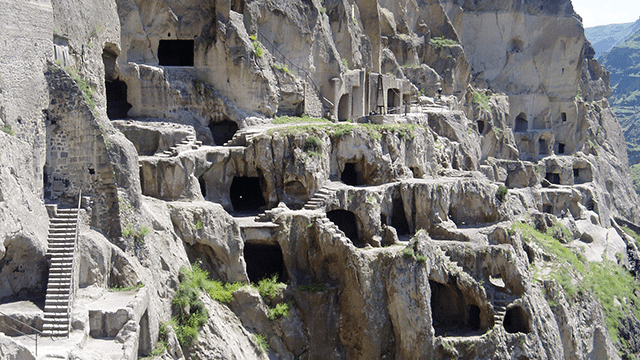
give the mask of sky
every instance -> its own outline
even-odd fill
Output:
[[[622,23],[635,22],[640,16],[640,0],[572,0],[574,9],[583,19],[583,27],[590,27],[618,23]]]

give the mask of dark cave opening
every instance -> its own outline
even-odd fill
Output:
[[[465,304],[464,297],[460,290],[454,286],[444,284],[429,280],[431,291],[431,309],[433,325],[436,336],[458,335],[471,332],[475,332],[481,329],[481,312],[479,307],[474,304]]]
[[[278,281],[285,282],[289,281],[288,273],[283,258],[282,251],[279,244],[258,244],[247,242],[244,248],[244,256],[246,264],[247,274],[251,282],[255,283],[264,278],[270,277],[276,273],[278,277]]]
[[[204,174],[199,177],[198,176],[198,181],[201,193],[204,199],[205,197],[205,200],[207,195],[206,186],[206,182],[204,178]]]
[[[409,235],[410,231],[406,216],[404,209],[403,202],[401,198],[393,198],[393,209],[391,221],[391,225],[395,228],[398,236],[405,235]]]
[[[562,114],[561,112],[561,120],[562,122],[566,122],[567,120],[567,115],[564,111]]]
[[[478,133],[482,135],[484,131],[485,123],[483,120],[478,120],[477,123]]]
[[[528,130],[528,122],[526,116],[526,114],[522,113],[521,113],[516,117],[515,124],[515,132],[527,132]]]
[[[259,179],[258,177],[234,177],[230,189],[230,198],[234,211],[245,212],[258,211],[266,205]]]
[[[112,81],[105,81],[107,104],[107,116],[111,120],[128,118],[128,112],[133,106],[127,102],[127,86],[125,82],[118,80],[114,80]]]
[[[160,40],[158,47],[158,57],[159,65],[164,66],[194,66],[194,40]]]
[[[228,119],[221,121],[211,121],[208,126],[211,132],[213,138],[216,145],[220,146],[224,144],[233,138],[234,134],[238,131],[238,127],[237,123]]]
[[[565,152],[565,144],[563,143],[558,143],[558,153],[560,154],[564,154]]]
[[[528,333],[531,331],[528,316],[522,307],[517,306],[507,310],[503,322],[504,328],[506,332],[511,333]]]
[[[341,175],[341,181],[348,185],[357,186],[361,185],[361,175],[357,172],[355,163],[345,163],[344,168]]]
[[[327,216],[351,241],[356,247],[363,247],[366,245],[360,238],[357,221],[356,215],[352,212],[345,210],[334,210],[327,212]]]
[[[345,94],[343,95],[342,95],[339,101],[338,110],[338,120],[340,121],[344,121],[348,120],[350,116],[349,105],[350,105],[349,98],[349,94]]]
[[[552,184],[556,184],[559,185],[560,183],[560,175],[559,173],[547,172],[544,178]]]

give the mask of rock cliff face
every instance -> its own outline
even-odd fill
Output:
[[[636,345],[638,248],[632,235],[640,216],[631,182],[621,129],[605,98],[610,94],[608,73],[595,59],[570,1],[312,1],[38,0],[22,6],[0,0],[0,43],[0,175],[0,310],[40,330],[46,321],[41,305],[55,264],[47,237],[49,213],[81,202],[68,342],[44,341],[37,354],[63,359],[134,358],[147,355],[163,359],[231,358],[334,359],[563,359],[616,358],[640,353]],[[15,335],[33,330],[2,315],[0,325],[0,358],[35,359],[33,343]]]

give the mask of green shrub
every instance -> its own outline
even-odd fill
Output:
[[[136,290],[140,289],[145,286],[144,285],[143,283],[139,283],[139,284],[126,287],[122,287],[118,286],[109,287],[109,291],[112,292],[118,292],[125,291]]]
[[[195,229],[197,230],[201,230],[203,227],[202,221],[199,219],[197,219],[195,225]]]
[[[290,309],[293,303],[289,302],[285,302],[287,303],[280,303],[276,304],[274,308],[269,308],[268,317],[272,321],[280,318],[287,317],[290,315]]]
[[[264,54],[264,48],[260,42],[261,41],[255,40],[253,42],[254,53],[258,58],[262,58]]]
[[[416,261],[420,263],[426,263],[427,258],[425,257],[427,256],[421,255],[417,255],[416,257]]]
[[[634,239],[637,246],[640,248],[640,235],[638,234],[633,230],[627,226],[622,226],[623,231],[624,231]]]
[[[272,299],[279,295],[283,291],[278,280],[278,274],[274,274],[270,277],[261,279],[258,283],[257,288],[261,296],[265,299]]]
[[[306,141],[306,151],[309,152],[321,152],[323,143],[322,142],[318,137],[312,136],[308,136],[305,141]]]
[[[11,126],[6,125],[8,126],[3,126],[1,129],[1,130],[9,135],[13,135],[15,134],[11,127]]]
[[[504,186],[500,186],[497,191],[496,193],[496,197],[499,201],[503,202],[505,200],[506,196],[508,193],[508,188]]]
[[[473,92],[473,98],[472,103],[477,104],[482,108],[486,110],[490,110],[489,102],[490,98],[490,96],[489,96],[484,93],[479,92],[475,90]]]
[[[413,259],[415,254],[414,255],[414,251],[411,245],[410,245],[406,247],[401,251],[402,256],[406,259]]]
[[[445,38],[442,35],[441,37],[437,37],[433,38],[430,39],[430,43],[438,49],[441,49],[445,47],[453,46],[459,43],[451,39]]]
[[[265,335],[259,334],[255,334],[253,338],[258,347],[265,353],[269,353],[269,346],[268,342],[264,336]]]

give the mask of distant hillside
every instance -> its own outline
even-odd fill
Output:
[[[629,162],[631,166],[635,190],[640,193],[640,30],[638,30],[625,41],[601,57],[600,61],[611,74],[610,80],[612,92],[610,103],[623,128],[628,147]]]
[[[585,35],[596,51],[595,57],[598,58],[603,54],[618,45],[622,43],[630,36],[640,29],[640,18],[639,21],[627,23],[603,25],[589,28],[585,28]]]

